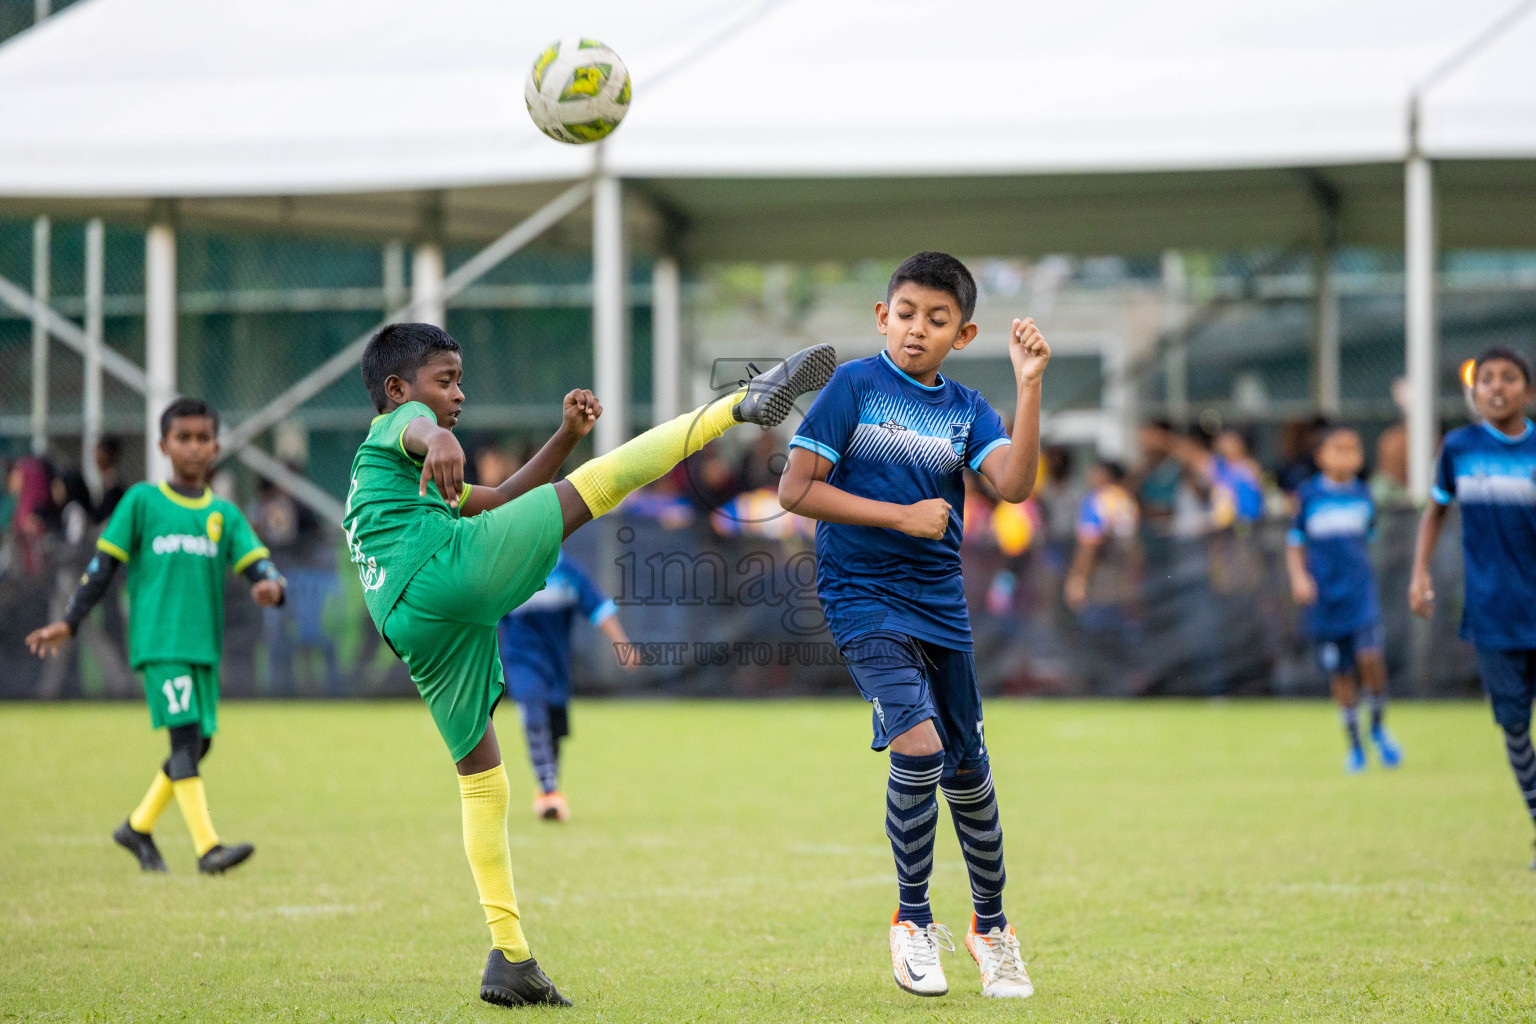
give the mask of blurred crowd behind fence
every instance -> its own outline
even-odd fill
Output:
[[[1288,587],[1284,562],[1286,519],[1279,513],[1220,524],[1195,506],[1193,523],[1146,516],[1135,534],[1121,533],[1122,555],[1103,554],[1082,602],[1063,599],[1094,478],[1062,477],[1023,506],[993,504],[976,486],[967,501],[963,557],[979,673],[986,694],[1086,696],[1323,695],[1327,691]],[[616,599],[631,645],[615,651],[591,628],[579,624],[574,675],[578,694],[755,697],[854,693],[814,597],[814,547],[808,521],[779,514],[770,482],[750,479],[750,452],[736,470],[707,451],[673,478],[571,538],[566,548]],[[335,532],[275,487],[264,486],[247,510],[289,579],[289,600],[282,609],[258,610],[240,579],[228,578],[222,689],[236,697],[375,697],[413,694],[411,680],[367,619],[356,577]],[[120,584],[91,616],[61,658],[42,662],[24,654],[25,632],[59,616],[90,555],[97,527],[86,503],[68,501],[71,482],[53,488],[67,504],[45,506],[36,529],[18,529],[36,495],[30,459],[10,471],[15,490],[0,560],[0,650],[6,651],[0,697],[15,699],[137,698],[141,686],[126,667],[123,648],[125,605]],[[1381,513],[1375,545],[1392,688],[1400,696],[1445,697],[1477,692],[1471,649],[1456,638],[1461,561],[1454,520],[1434,562],[1440,605],[1430,623],[1411,618],[1405,599],[1416,513],[1389,498]],[[1059,466],[1071,456],[1058,448],[1050,460]],[[1142,467],[1141,492],[1156,490]],[[636,671],[620,671],[619,659],[634,660]]]

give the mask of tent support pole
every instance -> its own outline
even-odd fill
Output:
[[[46,321],[39,312],[34,311],[31,318],[32,335],[31,452],[39,457],[46,454],[48,441],[49,388],[49,334]],[[51,223],[48,217],[40,216],[34,221],[33,244],[33,294],[44,307],[49,303],[51,287]]]
[[[146,345],[145,368],[146,381],[145,408],[146,479],[153,481],[169,478],[170,464],[158,447],[160,414],[177,394],[176,368],[177,316],[176,236],[173,220],[174,208],[169,201],[156,202],[154,218],[145,235]]]
[[[652,398],[653,421],[659,424],[682,414],[682,393],[681,283],[679,262],[672,256],[663,256],[655,260],[652,271],[653,315]]]
[[[1436,252],[1432,168],[1428,159],[1416,151],[1410,155],[1405,168],[1405,278],[1406,362],[1409,397],[1407,412],[1410,498],[1421,504],[1429,499],[1438,420],[1436,369],[1438,360],[1435,300],[1435,274]]]
[[[99,499],[101,491],[101,479],[95,460],[95,450],[101,439],[103,416],[103,377],[102,354],[104,343],[103,310],[104,284],[104,226],[100,218],[88,221],[85,233],[85,334],[87,342],[83,371],[81,461],[82,475],[93,497]]]
[[[1341,332],[1339,301],[1333,270],[1333,262],[1338,232],[1337,209],[1325,210],[1323,231],[1318,240],[1313,258],[1314,293],[1313,297],[1312,378],[1312,398],[1315,411],[1324,416],[1337,416],[1341,408]]]
[[[604,415],[598,421],[594,430],[595,449],[599,455],[612,450],[628,439],[629,356],[626,325],[625,266],[623,246],[622,191],[619,178],[604,172],[595,179],[593,195],[593,345],[595,390],[604,407]]]

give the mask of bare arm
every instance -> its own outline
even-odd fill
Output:
[[[1050,348],[1032,319],[1014,320],[1009,349],[1016,377],[1017,399],[1011,444],[996,450],[983,461],[980,471],[1003,500],[1016,503],[1026,500],[1031,494],[1038,475],[1040,412],[1043,373],[1050,358]]]
[[[852,494],[825,482],[833,464],[823,456],[797,446],[790,448],[788,463],[779,483],[779,500],[784,509],[821,521],[894,529],[913,536],[937,539],[943,536],[948,527],[951,507],[944,499],[929,499],[910,505],[879,501]]]
[[[1316,602],[1317,596],[1315,580],[1307,569],[1305,558],[1305,548],[1295,544],[1286,544],[1286,563],[1293,599],[1298,605],[1309,606]]]
[[[1440,535],[1447,512],[1447,507],[1432,501],[1424,511],[1417,530],[1409,595],[1409,601],[1412,611],[1420,617],[1429,618],[1433,613],[1434,591],[1429,569],[1429,562]]]
[[[578,442],[589,433],[602,411],[601,404],[589,390],[577,389],[567,394],[563,402],[563,416],[561,426],[533,457],[502,483],[495,486],[476,485],[472,488],[461,513],[465,516],[472,516],[507,503],[539,486],[552,482]]]
[[[621,666],[629,670],[636,669],[638,665],[634,658],[625,657],[621,653],[630,641],[616,614],[610,614],[596,626],[612,644]]]
[[[1075,611],[1079,610],[1086,604],[1088,583],[1097,554],[1101,544],[1100,539],[1089,540],[1079,537],[1075,547],[1072,559],[1064,585],[1064,596],[1068,606]]]

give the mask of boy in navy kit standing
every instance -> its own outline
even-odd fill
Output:
[[[1013,321],[1009,349],[1018,388],[1012,443],[1000,417],[979,394],[939,375],[944,357],[974,340],[976,285],[963,263],[944,253],[922,252],[903,262],[889,281],[886,301],[876,305],[877,328],[888,340],[883,352],[839,366],[793,438],[779,496],[784,508],[817,519],[818,593],[834,637],[863,696],[873,705],[874,750],[891,749],[885,821],[897,868],[900,901],[890,929],[893,974],[901,988],[919,995],[943,995],[948,988],[937,950],[953,947],[946,928],[934,923],[928,900],[938,810],[937,792],[943,788],[967,865],[975,909],[966,945],[980,967],[984,996],[1027,997],[1034,992],[1003,908],[1002,836],[986,747],[959,556],[964,467],[982,473],[1005,501],[1022,502],[1031,492],[1037,474],[1041,379],[1051,351],[1031,320]]]
[[[1536,821],[1536,757],[1530,738],[1531,706],[1536,694],[1536,430],[1524,412],[1536,395],[1529,361],[1512,350],[1496,347],[1485,350],[1475,359],[1472,400],[1483,421],[1450,432],[1443,441],[1431,499],[1419,526],[1409,598],[1413,611],[1422,617],[1432,616],[1434,595],[1428,564],[1451,501],[1461,503],[1465,590],[1461,637],[1475,645],[1479,672],[1496,721],[1503,730],[1507,756],[1530,815]]]
[[[1358,433],[1346,426],[1328,429],[1315,454],[1320,473],[1303,483],[1296,492],[1296,517],[1287,537],[1287,564],[1294,601],[1308,609],[1308,628],[1317,645],[1318,661],[1328,678],[1349,742],[1345,771],[1362,772],[1367,764],[1358,724],[1358,689],[1364,689],[1371,708],[1370,734],[1384,767],[1395,768],[1401,763],[1401,752],[1383,723],[1387,699],[1383,636],[1376,583],[1368,546],[1375,527],[1375,507],[1369,487],[1359,476],[1365,458]]]

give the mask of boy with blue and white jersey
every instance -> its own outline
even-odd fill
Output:
[[[1432,615],[1434,595],[1428,562],[1452,500],[1461,504],[1465,591],[1461,636],[1475,646],[1479,672],[1496,720],[1504,732],[1506,753],[1531,817],[1536,821],[1536,757],[1530,738],[1531,706],[1536,694],[1536,430],[1525,414],[1534,396],[1531,366],[1523,355],[1502,347],[1486,349],[1475,359],[1472,400],[1483,421],[1450,432],[1442,444],[1432,499],[1420,522],[1409,597],[1414,613],[1426,618]]]
[[[629,642],[616,617],[617,607],[574,560],[561,551],[543,589],[501,619],[497,629],[500,652],[508,691],[519,706],[530,758],[541,791],[532,804],[535,815],[546,820],[568,821],[569,805],[558,787],[560,742],[569,735],[571,630],[578,612],[617,645]]]
[[[966,942],[981,971],[983,995],[1025,997],[1034,993],[1003,907],[1002,835],[987,754],[960,563],[964,467],[982,474],[1005,501],[1020,502],[1029,496],[1037,473],[1041,379],[1051,351],[1032,320],[1013,321],[1009,347],[1019,399],[1011,441],[1000,417],[979,394],[939,375],[943,358],[974,340],[975,281],[962,263],[945,253],[923,252],[906,260],[890,279],[886,299],[875,307],[877,328],[888,340],[883,352],[841,365],[819,395],[792,441],[779,495],[784,508],[817,519],[818,591],[829,625],[861,693],[873,706],[874,750],[891,749],[885,819],[898,874],[899,904],[889,932],[893,972],[899,986],[918,995],[942,995],[948,990],[937,950],[953,947],[947,929],[935,923],[927,900],[936,833],[938,789],[943,788],[967,865],[975,909]]]
[[[1315,456],[1320,472],[1300,486],[1295,494],[1296,514],[1287,538],[1287,564],[1294,601],[1308,609],[1307,626],[1317,645],[1318,663],[1329,680],[1349,744],[1345,770],[1351,773],[1363,772],[1367,761],[1359,733],[1357,680],[1371,707],[1371,736],[1383,766],[1393,768],[1401,764],[1401,752],[1384,725],[1387,694],[1380,607],[1368,545],[1374,535],[1376,512],[1369,486],[1359,478],[1364,459],[1360,437],[1351,427],[1333,427],[1325,433]]]

